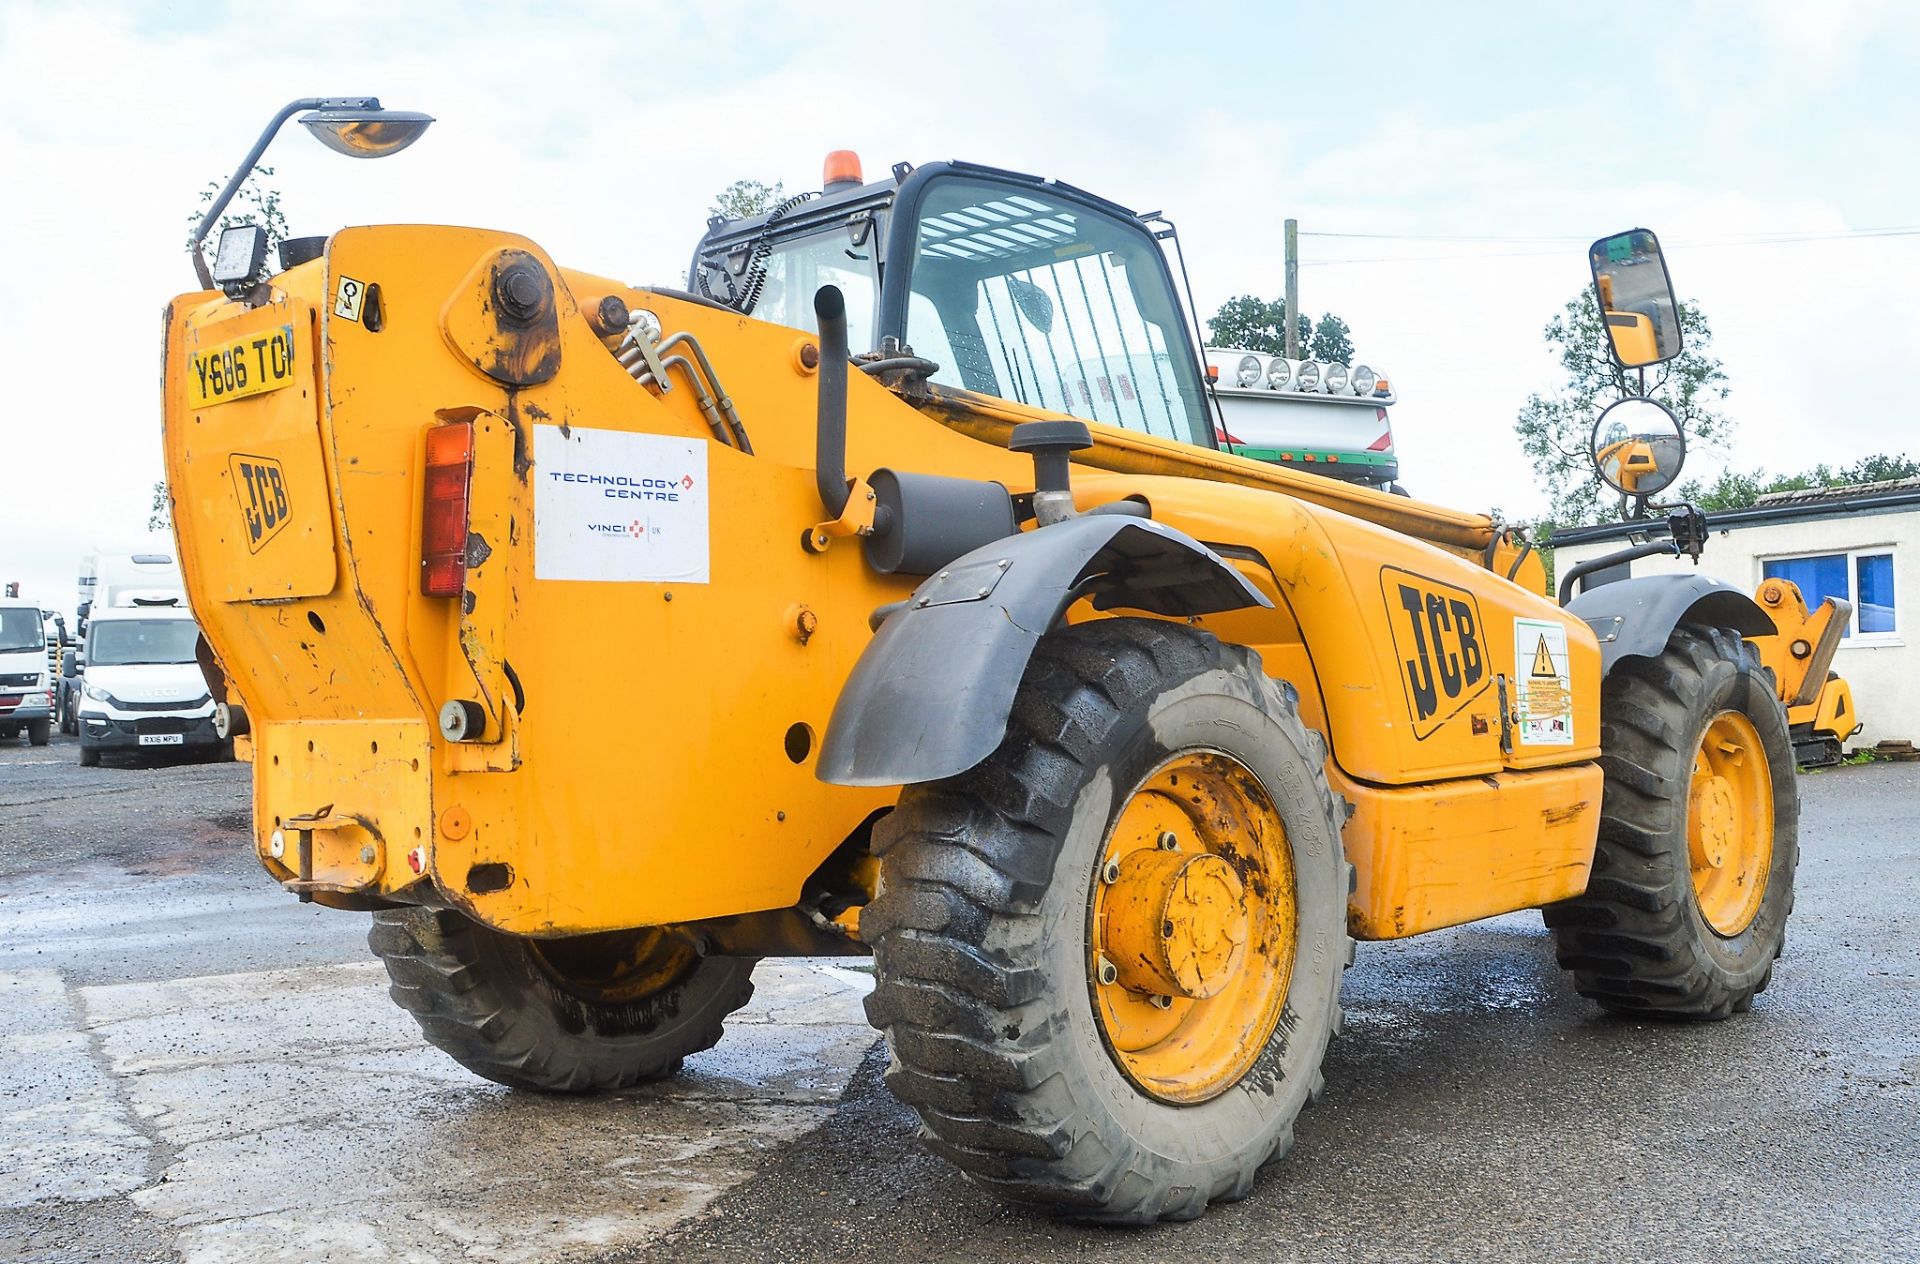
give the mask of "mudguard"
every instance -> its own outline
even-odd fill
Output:
[[[921,584],[899,610],[887,617],[859,660],[835,704],[815,770],[822,782],[850,786],[892,786],[932,781],[961,773],[991,754],[1003,738],[1017,688],[1036,643],[1076,601],[1090,596],[1096,609],[1126,608],[1174,618],[1272,604],[1228,563],[1197,540],[1151,519],[1091,514],[1007,537],[967,553]]]
[[[1664,649],[1676,625],[1685,622],[1730,628],[1746,636],[1766,636],[1778,631],[1771,617],[1744,591],[1706,575],[1667,574],[1632,578],[1589,588],[1566,604],[1566,610],[1587,622],[1600,642],[1603,676],[1609,673],[1618,661],[1627,657],[1657,657]]]

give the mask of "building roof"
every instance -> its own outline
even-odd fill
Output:
[[[1722,530],[1797,520],[1841,517],[1857,514],[1876,514],[1920,507],[1920,477],[1805,490],[1769,493],[1759,496],[1752,507],[1707,514],[1709,529]],[[1656,516],[1641,520],[1575,528],[1554,532],[1550,546],[1597,543],[1664,532],[1665,518]]]
[[[1755,507],[1761,508],[1785,505],[1815,504],[1859,499],[1907,491],[1920,491],[1920,477],[1907,478],[1800,490],[1763,493],[1756,498]]]

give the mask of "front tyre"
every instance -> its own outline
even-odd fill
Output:
[[[1782,708],[1754,647],[1726,629],[1681,625],[1657,659],[1626,658],[1607,676],[1602,699],[1602,764],[1605,776],[1600,834],[1587,893],[1546,910],[1561,965],[1572,972],[1577,990],[1612,1011],[1679,1018],[1720,1019],[1745,1010],[1770,981],[1773,962],[1783,949],[1796,869],[1798,799],[1793,750]]]
[[[1111,618],[1049,634],[1034,652],[999,750],[972,771],[908,790],[875,833],[881,854],[880,896],[863,912],[862,935],[875,948],[876,984],[867,1012],[891,1046],[890,1089],[919,1113],[928,1146],[996,1193],[1086,1219],[1139,1223],[1200,1215],[1210,1201],[1244,1196],[1259,1166],[1291,1146],[1294,1118],[1321,1090],[1320,1064],[1339,1019],[1338,990],[1350,953],[1344,925],[1350,873],[1340,842],[1341,813],[1324,776],[1324,743],[1301,723],[1293,690],[1265,676],[1256,655],[1182,624]]]
[[[478,1075],[512,1087],[558,1092],[589,1092],[618,1089],[676,1074],[685,1056],[710,1048],[722,1037],[722,1020],[751,998],[753,959],[700,956],[691,943],[666,930],[619,932],[557,940],[538,940],[503,934],[451,911],[410,908],[375,912],[368,944],[387,966],[392,999],[414,1016],[428,1040]]]

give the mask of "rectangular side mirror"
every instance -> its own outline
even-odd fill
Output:
[[[1677,301],[1656,235],[1650,230],[1637,228],[1600,239],[1590,247],[1589,255],[1597,303],[1608,333],[1610,349],[1615,362],[1623,368],[1642,368],[1674,359],[1683,348]]]

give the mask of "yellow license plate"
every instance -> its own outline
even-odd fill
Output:
[[[272,391],[292,384],[295,379],[295,343],[291,324],[255,330],[236,339],[190,353],[186,383],[191,407],[202,408]]]

